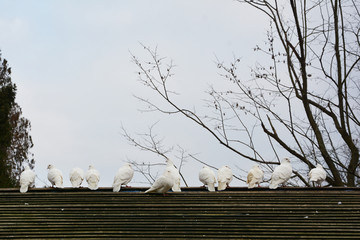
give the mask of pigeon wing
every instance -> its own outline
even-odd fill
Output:
[[[75,168],[71,170],[70,175],[70,180],[72,184],[73,187],[75,188],[79,188],[84,178],[84,174],[83,170],[78,168]]]
[[[58,188],[63,188],[63,181],[62,172],[60,170],[53,168],[55,169],[50,169],[48,173],[48,179],[51,183],[53,185]]]
[[[89,171],[88,169],[88,173],[86,179],[88,183],[88,188],[92,190],[94,190],[98,189],[98,183],[100,179],[100,175],[98,171],[94,169],[90,169]]]
[[[174,184],[174,180],[170,177],[162,176],[160,176],[153,184],[150,189],[146,190],[145,193],[153,193],[151,192],[163,193],[167,192],[173,185]]]
[[[121,184],[124,185],[128,184],[132,179],[134,174],[134,173],[133,169],[132,169],[128,167],[129,168],[123,169],[125,170],[121,172],[120,176],[121,180]]]
[[[253,174],[257,181],[262,180],[264,175],[263,171],[260,169],[254,169]]]
[[[26,170],[22,172],[20,176],[20,192],[23,193],[27,192],[28,191],[28,187],[32,185],[35,181],[35,173],[31,170]]]

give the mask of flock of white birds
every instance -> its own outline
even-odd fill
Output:
[[[160,193],[164,194],[171,189],[174,192],[181,192],[180,184],[181,176],[178,170],[174,165],[171,160],[166,159],[166,167],[163,173],[153,184],[145,193]],[[218,169],[217,179],[214,171],[205,165],[199,172],[199,179],[209,191],[215,191],[215,185],[218,183],[217,191],[225,190],[229,185],[233,178],[233,174],[230,167],[224,166]],[[79,188],[85,177],[89,189],[93,190],[97,190],[100,179],[100,174],[91,164],[85,175],[81,168],[73,168],[70,172],[69,177],[73,188]],[[289,180],[292,174],[292,167],[289,158],[284,158],[279,166],[275,168],[272,174],[269,189],[276,189],[279,185],[284,184]],[[131,164],[127,163],[117,170],[112,186],[114,192],[119,192],[122,185],[127,185],[132,180],[134,173]],[[34,185],[36,173],[27,166],[20,176],[20,192],[24,193],[28,191],[29,186]],[[248,188],[253,188],[263,182],[264,174],[259,165],[254,165],[248,173],[247,178]],[[63,175],[61,171],[50,164],[48,167],[48,179],[52,186],[58,188],[63,188]],[[314,185],[321,186],[322,182],[326,179],[326,172],[320,164],[317,164],[316,168],[312,169],[309,173],[310,180]]]

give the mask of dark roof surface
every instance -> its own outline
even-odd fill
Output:
[[[19,193],[18,189],[0,189],[0,238],[17,239],[62,239],[67,238],[82,239],[209,239],[360,239],[360,189],[354,188],[281,188],[276,190],[260,189],[233,188],[220,192],[208,192],[200,188],[183,188],[181,193],[170,193],[166,196],[151,194],[144,194],[142,188],[124,188],[118,193],[113,193],[110,188],[102,188],[96,191],[85,189],[66,189],[31,189],[25,194]]]

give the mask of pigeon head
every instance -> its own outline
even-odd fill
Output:
[[[95,167],[93,165],[89,165],[89,169],[93,169]]]
[[[286,157],[282,160],[281,164],[282,163],[286,163],[290,164],[290,158]]]
[[[47,169],[51,169],[55,167],[51,164],[49,164],[47,168]]]
[[[167,158],[165,162],[166,162],[167,165],[173,165],[173,162],[169,159]]]
[[[24,170],[30,170],[30,167],[29,166],[25,166]]]
[[[165,174],[163,175],[170,176],[172,175],[171,170],[167,170],[163,173]]]
[[[323,169],[322,165],[321,164],[317,164],[316,167],[319,168]]]

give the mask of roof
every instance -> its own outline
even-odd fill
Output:
[[[219,239],[289,239],[294,238],[317,239],[360,239],[360,189],[356,188],[281,188],[276,190],[262,189],[233,188],[219,192],[208,192],[201,188],[183,188],[181,193],[170,193],[166,196],[151,194],[144,194],[144,188],[122,188],[121,192],[115,193],[109,188],[102,188],[96,191],[91,191],[87,189],[30,189],[26,194],[21,194],[18,189],[0,189],[0,238],[21,239],[27,238],[40,239],[57,238],[94,239],[98,238],[109,239]]]

